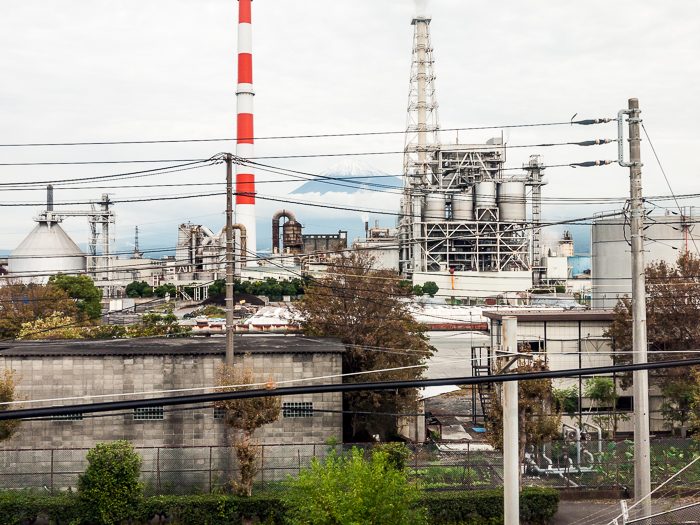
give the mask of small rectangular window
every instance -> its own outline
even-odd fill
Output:
[[[213,415],[214,419],[224,419],[225,413],[226,413],[226,409],[222,407],[214,407],[214,411]]]
[[[313,417],[313,402],[284,402],[282,405],[283,418],[300,418]]]
[[[53,415],[52,418],[53,420],[62,421],[82,421],[83,419],[83,414],[81,413],[72,413],[68,414],[58,415]]]
[[[164,412],[162,406],[156,406],[158,407],[138,408],[134,408],[134,420],[164,420]]]
[[[616,406],[618,411],[633,411],[633,396],[620,396],[617,400]]]

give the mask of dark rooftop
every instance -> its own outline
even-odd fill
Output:
[[[57,356],[98,356],[189,355],[225,355],[225,337],[162,338],[162,337],[151,338],[74,340],[35,341],[31,340],[17,341],[8,341],[0,344],[0,356],[8,357]],[[244,335],[235,337],[234,348],[235,353],[263,354],[268,353],[343,353],[344,348],[338,339],[329,337],[316,337],[310,338],[298,335]]]
[[[614,317],[613,310],[571,310],[557,311],[535,310],[500,310],[498,311],[484,311],[483,315],[493,320],[500,321],[505,317],[516,317],[519,322],[568,321],[612,321]]]

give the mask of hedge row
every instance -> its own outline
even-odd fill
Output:
[[[495,525],[503,523],[504,510],[502,489],[451,492],[427,493],[422,496],[422,504],[426,509],[431,522],[450,524],[491,524]],[[540,525],[547,522],[558,511],[559,494],[556,490],[536,487],[525,487],[520,494],[520,518],[521,522]]]
[[[280,525],[285,524],[285,509],[278,495],[263,494],[247,498],[219,495],[163,496],[144,498],[132,517],[134,521],[144,523],[156,517],[167,518],[180,525],[229,525],[242,522],[242,518],[257,517],[262,523]],[[489,490],[435,493],[424,493],[420,502],[426,509],[430,524],[498,525],[503,523],[503,491],[499,489]],[[29,525],[39,517],[46,519],[53,525],[61,525],[71,523],[85,523],[79,497],[75,494],[64,494],[56,497],[38,496],[20,492],[0,492],[0,520],[3,525]],[[559,500],[558,492],[552,489],[529,487],[522,490],[520,501],[520,521],[539,525],[545,523],[556,514]]]

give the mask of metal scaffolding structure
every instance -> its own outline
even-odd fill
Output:
[[[414,36],[404,157],[403,190],[399,223],[400,273],[407,278],[418,272],[473,271],[481,272],[530,271],[539,264],[539,225],[541,221],[541,192],[543,167],[538,156],[533,156],[520,174],[504,173],[506,148],[501,138],[490,139],[486,144],[442,144],[439,137],[438,108],[435,92],[432,48],[429,35],[430,18],[417,17],[412,20]],[[531,221],[527,212],[527,188],[531,188]]]

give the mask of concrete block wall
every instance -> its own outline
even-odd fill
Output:
[[[224,355],[181,355],[127,355],[11,356],[0,356],[0,368],[11,368],[23,379],[18,390],[31,399],[53,399],[94,395],[206,387],[215,385],[217,370]],[[175,446],[180,447],[229,445],[229,430],[225,428],[222,419],[215,419],[213,407],[165,406],[163,420],[134,420],[133,411],[122,411],[117,414],[85,414],[80,421],[53,420],[24,421],[14,438],[2,443],[2,448],[89,448],[100,442],[124,439],[139,447]],[[321,443],[332,437],[342,438],[342,398],[340,393],[330,394],[317,394],[284,398],[283,402],[311,402],[315,410],[329,410],[338,412],[314,412],[312,417],[283,417],[259,430],[256,436],[262,444]],[[339,352],[261,353],[242,354],[236,361],[245,362],[258,373],[272,373],[275,382],[341,374],[343,355]],[[116,398],[80,399],[25,404],[25,408],[135,398],[130,395]],[[287,386],[341,382],[341,378],[283,384]]]

